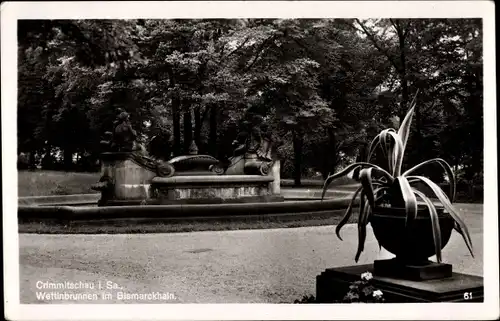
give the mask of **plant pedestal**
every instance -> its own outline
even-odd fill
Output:
[[[419,281],[377,275],[373,275],[373,286],[382,291],[384,295],[386,302],[391,303],[432,302],[483,302],[483,279],[482,277],[453,272],[450,278],[434,279]],[[317,276],[316,291],[316,298],[319,303],[333,303],[341,301],[346,293],[348,292],[350,283],[354,281],[360,280],[361,274],[368,271],[374,274],[374,264],[360,265],[331,268],[327,269]]]
[[[374,260],[374,275],[381,276],[398,278],[419,281],[445,278],[453,276],[452,265],[443,263],[438,263],[429,261],[424,264],[404,264],[396,259],[389,259],[385,260]]]

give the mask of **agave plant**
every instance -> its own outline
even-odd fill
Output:
[[[417,216],[417,199],[421,199],[429,211],[437,262],[441,263],[441,233],[438,214],[434,203],[423,191],[419,190],[419,186],[427,186],[454,220],[454,228],[463,238],[472,256],[473,250],[471,239],[465,223],[452,204],[455,197],[456,184],[454,174],[449,164],[441,158],[436,158],[425,161],[403,172],[402,167],[404,155],[415,107],[416,94],[410,105],[410,109],[402,122],[398,131],[391,128],[382,130],[373,140],[369,146],[369,152],[366,162],[358,162],[350,165],[339,172],[329,176],[325,181],[323,188],[322,199],[332,181],[343,176],[358,172],[357,180],[362,184],[355,192],[344,216],[336,228],[336,233],[341,241],[340,231],[351,217],[354,203],[360,194],[360,209],[358,223],[358,233],[359,241],[355,261],[357,262],[364,247],[366,236],[366,227],[373,210],[376,206],[391,206],[387,203],[387,196],[391,197],[390,192],[396,188],[401,199],[399,203],[404,204],[406,216],[406,226],[408,227]],[[427,177],[414,175],[416,171],[430,164],[439,164],[447,174],[450,185],[449,198],[438,185]],[[381,150],[387,166],[382,167],[370,162],[377,148]]]

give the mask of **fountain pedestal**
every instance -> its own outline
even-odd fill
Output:
[[[285,200],[280,195],[280,182],[279,161],[274,162],[268,175],[222,175],[217,166],[219,161],[208,155],[194,155],[177,157],[168,162],[157,161],[133,152],[111,152],[102,154],[102,174],[100,182],[94,185],[93,189],[101,191],[102,196],[99,202],[99,206],[178,204],[204,204],[227,203],[262,202],[277,202]]]
[[[93,189],[101,191],[101,198],[98,204],[101,206],[118,205],[126,205],[139,204],[151,197],[151,180],[160,175],[167,176],[173,174],[173,168],[165,164],[161,164],[150,159],[133,152],[110,152],[101,154],[101,177],[100,182],[92,186]]]
[[[101,155],[102,173],[100,181],[91,188],[100,191],[102,196],[98,204],[102,206],[118,205],[177,204],[195,203],[199,204],[257,202],[272,202],[285,200],[280,195],[280,163],[275,157],[270,136],[254,128],[251,137],[244,136],[243,141],[239,141],[227,167],[211,155],[199,155],[196,143],[192,141],[187,155],[178,156],[166,161],[146,156],[147,152],[135,139],[137,135],[130,125],[128,113],[122,112],[119,116],[113,133],[108,132],[105,140],[101,141],[102,146],[112,151]],[[261,128],[266,127],[260,122]]]
[[[283,197],[278,194],[273,193],[273,184],[275,180],[273,176],[245,175],[227,175],[225,176],[176,176],[165,178],[157,177],[152,179],[152,189],[155,200],[160,204],[191,203],[201,203],[205,204],[216,203],[266,202],[283,201]]]

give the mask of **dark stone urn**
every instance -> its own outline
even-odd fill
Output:
[[[396,256],[393,260],[379,260],[374,262],[374,274],[382,276],[398,277],[417,280],[422,280],[449,277],[452,275],[452,265],[432,262],[427,259],[436,254],[435,249],[430,215],[427,207],[419,207],[416,218],[407,228],[406,223],[406,213],[404,208],[384,207],[378,207],[374,208],[370,221],[374,234],[380,245],[388,251]],[[441,208],[436,208],[438,213],[441,236],[441,248],[444,248],[449,241],[454,224],[453,218]]]

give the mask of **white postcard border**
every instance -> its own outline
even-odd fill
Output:
[[[5,309],[7,318],[15,320],[56,320],[79,319],[105,320],[164,319],[217,319],[221,320],[236,319],[437,319],[482,319],[497,318],[499,314],[498,265],[498,228],[496,124],[495,31],[494,3],[489,1],[278,1],[251,1],[159,2],[4,2],[1,7],[2,119],[2,142],[4,250]],[[91,305],[85,304],[69,305],[19,305],[19,245],[17,229],[17,174],[16,166],[17,144],[16,138],[17,68],[17,19],[50,19],[105,18],[125,19],[138,18],[238,18],[242,17],[276,18],[308,17],[313,18],[346,17],[371,18],[375,17],[428,18],[453,18],[482,17],[484,24],[484,147],[484,265],[484,303],[398,304],[365,305],[347,304],[279,304],[205,304]]]

